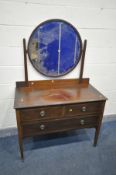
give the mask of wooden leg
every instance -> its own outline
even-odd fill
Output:
[[[98,117],[99,121],[98,119],[98,124],[95,129],[96,129],[95,134],[94,140],[94,144],[92,145],[96,146],[97,144],[98,139],[101,126],[102,119],[103,117],[103,113],[105,104],[105,100],[103,104],[102,103],[103,107],[102,105],[103,109],[102,107],[102,112]]]
[[[92,145],[96,146],[97,144],[98,139],[100,130],[100,127],[97,127],[95,133],[94,140],[94,144]]]
[[[16,110],[17,123],[18,133],[18,138],[20,151],[21,159],[23,160],[24,159],[23,150],[23,137],[21,125],[20,118],[20,114],[19,110]]]
[[[19,137],[19,142],[20,154],[22,160],[24,160],[23,147],[23,139]]]

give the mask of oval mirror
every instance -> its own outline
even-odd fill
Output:
[[[54,20],[49,20],[42,23],[35,28],[31,35],[29,39],[28,46],[28,52],[29,58],[34,68],[42,74],[46,76],[54,77],[58,77],[66,74],[73,70],[76,65],[77,65],[79,61],[81,56],[82,44],[81,38],[78,31],[69,23],[63,20],[58,19]]]

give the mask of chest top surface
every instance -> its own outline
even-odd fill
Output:
[[[105,97],[91,85],[88,83],[86,81],[80,84],[79,85],[78,80],[71,79],[69,80],[49,80],[30,82],[28,87],[24,86],[25,87],[16,87],[15,95],[15,99],[14,108],[17,109],[22,108],[37,107],[46,106],[57,105],[61,105],[75,103],[90,102],[97,101],[101,101],[106,100],[106,97]]]

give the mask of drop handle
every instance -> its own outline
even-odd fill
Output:
[[[84,106],[81,108],[82,112],[86,112],[87,108],[86,110],[86,106]]]
[[[41,130],[44,130],[45,129],[45,125],[43,124],[41,124],[40,127]]]
[[[80,122],[81,125],[84,125],[85,123],[84,119],[81,119]]]
[[[43,110],[41,111],[40,112],[40,116],[43,117],[45,116],[45,111]]]

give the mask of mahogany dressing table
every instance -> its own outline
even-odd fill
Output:
[[[49,20],[42,23],[33,31],[30,37],[28,44],[28,49],[26,46],[26,41],[27,40],[23,39],[24,56],[24,61],[25,81],[20,82],[16,82],[15,98],[14,107],[16,111],[16,116],[17,122],[19,143],[21,158],[24,159],[23,150],[23,139],[27,137],[31,137],[44,134],[60,132],[79,129],[84,128],[95,128],[94,146],[96,146],[98,138],[104,110],[106,99],[106,97],[104,96],[89,83],[89,78],[83,78],[84,61],[87,42],[85,39],[83,46],[78,30],[69,23],[63,20],[56,19],[54,20]],[[30,60],[35,69],[45,76],[54,77],[49,80],[31,81],[28,80],[27,57],[27,53]],[[73,70],[80,60],[81,61],[80,68],[80,74],[78,79],[55,79],[55,77],[59,77],[68,73]]]

